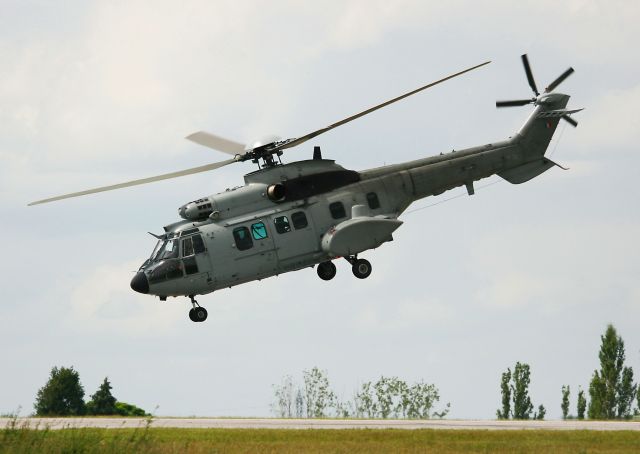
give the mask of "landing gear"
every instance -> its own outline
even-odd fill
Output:
[[[352,271],[355,277],[361,279],[365,279],[370,275],[372,271],[372,267],[369,261],[362,259],[350,258],[352,259],[348,261],[352,264]]]
[[[195,299],[193,295],[190,295],[191,302],[193,306],[189,313],[189,317],[191,321],[196,322],[202,322],[206,320],[208,315],[206,309],[200,306]]]
[[[319,277],[323,280],[327,281],[333,279],[337,273],[336,266],[331,261],[327,261],[319,264],[317,268],[317,273]]]

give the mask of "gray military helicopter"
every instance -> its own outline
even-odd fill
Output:
[[[329,159],[323,159],[319,147],[314,147],[313,159],[283,164],[281,158],[283,151],[301,144],[319,135],[421,91],[491,63],[486,62],[453,74],[298,138],[282,140],[272,137],[248,146],[202,131],[186,137],[191,141],[233,155],[230,159],[185,170],[40,200],[28,205],[33,205],[208,171],[237,162],[252,161],[260,168],[244,176],[245,185],[181,205],[178,211],[182,220],[165,226],[163,235],[154,235],[158,241],[150,256],[141,266],[131,281],[131,288],[139,293],[156,295],[164,302],[168,297],[189,296],[192,306],[188,316],[193,322],[203,322],[208,312],[196,302],[195,296],[288,272],[316,266],[318,276],[327,282],[337,274],[333,260],[341,257],[348,261],[356,278],[363,279],[371,275],[372,265],[358,255],[392,240],[392,233],[404,223],[398,218],[414,201],[465,185],[469,195],[474,194],[474,182],[495,174],[514,184],[523,183],[558,165],[544,155],[561,118],[575,127],[578,123],[569,116],[581,110],[567,110],[568,95],[553,92],[574,70],[569,67],[541,93],[537,89],[526,53],[522,59],[528,83],[536,96],[527,99],[496,102],[497,107],[533,105],[534,109],[521,129],[507,140],[411,161],[362,171],[347,170]]]

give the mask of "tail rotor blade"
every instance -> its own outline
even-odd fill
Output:
[[[536,96],[540,96],[533,76],[531,68],[529,63],[527,54],[523,54],[521,57],[527,78],[529,84]]]
[[[497,101],[496,103],[496,107],[498,108],[505,107],[509,107],[522,106],[533,103],[534,101],[535,100],[528,99],[526,100],[519,100]]]
[[[574,69],[571,67],[564,72],[548,86],[544,91],[548,93],[552,91],[574,72]]]
[[[572,118],[568,115],[563,115],[561,118],[568,122],[571,126],[576,127],[577,127],[578,123],[577,121]]]

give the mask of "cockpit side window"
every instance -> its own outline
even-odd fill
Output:
[[[248,227],[238,227],[233,230],[233,234],[235,241],[236,246],[238,250],[245,250],[249,249],[253,247],[253,241],[251,238]]]
[[[194,252],[197,254],[200,253],[205,252],[206,248],[202,238],[200,235],[196,235],[192,237],[192,239]]]
[[[166,242],[166,244],[163,249],[164,249],[164,253],[163,251],[162,256],[163,259],[172,258],[176,258],[178,255],[178,241],[176,240],[171,240]]]

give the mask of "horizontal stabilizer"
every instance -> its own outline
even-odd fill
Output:
[[[537,118],[557,118],[576,113],[583,110],[583,109],[570,110],[564,109],[558,109],[560,110],[541,111],[538,113]]]

